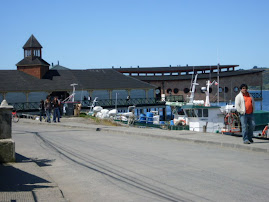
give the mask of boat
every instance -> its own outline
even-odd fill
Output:
[[[188,98],[187,102],[185,103],[168,102],[165,104],[171,106],[174,117],[173,121],[175,125],[188,125],[191,131],[203,132],[207,132],[227,134],[241,134],[241,125],[239,115],[235,107],[232,103],[226,104],[226,106],[211,105],[209,98],[209,91],[210,87],[214,84],[218,87],[218,83],[215,81],[211,82],[207,79],[206,86],[200,89],[206,94],[206,100],[195,100],[195,87],[199,85],[197,81],[198,74],[196,74],[194,80],[191,85],[191,94]],[[269,112],[260,110],[254,112],[255,127],[254,132],[257,136],[261,136],[269,138],[268,128],[269,124]]]

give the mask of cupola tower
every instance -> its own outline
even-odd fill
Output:
[[[22,71],[26,73],[36,77],[40,79],[42,79],[42,78],[49,69],[49,63],[42,59],[42,47],[35,37],[33,36],[35,35],[31,35],[31,36],[28,40],[23,47],[24,51],[24,59],[17,63],[16,66],[17,66],[17,70]]]

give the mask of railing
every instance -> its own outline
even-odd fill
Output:
[[[34,111],[39,109],[39,104],[41,103],[37,102],[25,102],[21,103],[8,103],[13,106],[16,111]]]
[[[96,104],[94,105],[105,107],[111,107],[116,105],[119,106],[125,106],[136,105],[134,106],[142,105],[140,106],[147,105],[153,105],[164,104],[164,102],[162,102],[158,99],[154,98],[136,98],[132,99],[128,99],[130,100],[124,99],[109,99],[97,100]],[[82,101],[82,106],[87,107],[85,106],[90,106],[92,105],[92,101]]]
[[[166,101],[172,102],[176,102],[176,101],[180,102],[184,102],[184,98],[183,95],[173,96],[172,94],[171,96],[167,96],[166,99]]]
[[[119,107],[127,107],[131,105],[140,106],[147,106],[154,105],[152,106],[161,105],[165,105],[165,101],[161,101],[160,99],[156,98],[134,98],[129,100],[125,99],[102,99],[98,100],[98,98],[95,104],[97,106],[101,106],[106,108],[113,107],[116,105]],[[22,102],[18,103],[8,103],[13,106],[16,111],[38,111],[40,102]],[[174,102],[175,101],[183,101],[183,96],[179,95],[180,96],[168,96],[166,97],[166,101]],[[92,101],[84,100],[86,101],[81,101],[82,107],[87,108],[91,106],[92,105]]]
[[[260,91],[259,93],[255,92],[256,93],[251,92],[250,94],[252,95],[254,99],[262,99],[262,94]]]

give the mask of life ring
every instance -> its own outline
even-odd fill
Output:
[[[262,132],[262,136],[265,136],[268,129],[268,125],[266,126],[265,126],[264,130]]]
[[[233,114],[228,114],[225,116],[225,120],[224,120],[226,125],[231,125],[234,121]],[[230,118],[230,123],[229,120],[229,116]]]
[[[186,125],[186,121],[182,119],[182,120],[179,121],[179,123],[181,123],[184,127]]]

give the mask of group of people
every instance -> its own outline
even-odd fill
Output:
[[[61,103],[57,96],[54,97],[52,101],[51,98],[48,94],[45,101],[43,100],[40,101],[40,107],[39,105],[40,113],[40,121],[42,121],[42,117],[49,123],[51,123],[51,114],[53,111],[53,122],[57,123],[56,122],[57,119],[57,122],[60,122],[61,115],[60,112]]]

